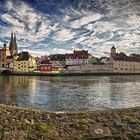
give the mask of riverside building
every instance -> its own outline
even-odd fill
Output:
[[[35,58],[34,58],[27,52],[22,52],[18,54],[16,58],[14,58],[14,63],[13,70],[16,72],[30,72],[34,71],[37,67],[36,61]]]
[[[9,48],[8,49],[6,42],[1,50],[0,48],[0,67],[2,68],[3,67],[7,67],[7,60],[6,60],[9,55],[10,57],[10,53]]]
[[[116,52],[116,48],[113,46],[111,49],[109,61],[109,63],[113,65],[113,72],[116,73],[140,73],[140,55],[138,54],[132,54],[129,56],[124,53],[123,52],[119,53]]]
[[[88,51],[82,50],[80,51],[74,51],[74,53],[70,54],[66,54],[65,57],[66,55],[65,61],[65,65],[75,65],[88,64],[89,63],[89,59],[90,53],[89,55]]]
[[[16,40],[16,33],[15,35],[12,31],[11,36],[11,38],[10,43],[8,48],[6,42],[3,47],[4,48],[0,50],[0,64],[1,68],[13,68],[13,59],[17,54],[18,56],[18,52]]]

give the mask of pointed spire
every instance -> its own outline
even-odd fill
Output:
[[[16,33],[14,33],[14,38],[16,41]]]
[[[18,53],[17,48],[16,38],[16,34],[15,33],[14,34],[12,30],[11,35],[11,40],[9,46],[9,48],[11,56],[12,56]]]
[[[13,42],[13,30],[11,33],[11,40],[9,46],[10,53],[12,54]]]
[[[14,33],[14,42],[15,46],[14,51],[15,49],[15,54],[17,54],[18,53],[17,48],[16,35],[16,33]]]
[[[13,30],[11,33],[11,43],[13,39]]]
[[[16,34],[14,32],[14,42],[16,46]]]

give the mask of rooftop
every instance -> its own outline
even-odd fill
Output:
[[[19,56],[17,60],[18,61],[28,61],[28,60],[30,56],[28,52],[22,52],[18,54]]]
[[[140,55],[134,54],[136,55],[133,54],[129,56],[128,57],[125,53],[121,52],[122,53],[117,53],[113,56],[112,56],[114,60],[127,61],[140,62]]]
[[[49,56],[51,61],[65,61],[65,56],[66,58],[65,54],[53,54]]]

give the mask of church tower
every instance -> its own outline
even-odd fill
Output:
[[[11,38],[9,46],[10,55],[13,56],[17,54],[18,54],[17,46],[16,39],[16,33],[15,35],[12,31],[11,36]]]
[[[110,56],[113,56],[111,57],[115,56],[116,52],[116,48],[113,46],[111,49]]]

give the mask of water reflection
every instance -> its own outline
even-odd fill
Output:
[[[115,108],[129,107],[140,106],[140,76],[103,76],[69,77],[40,77],[30,76],[32,77],[24,76],[0,76],[0,103],[8,104],[17,106],[37,108],[50,110],[51,111],[84,111],[100,109]]]

